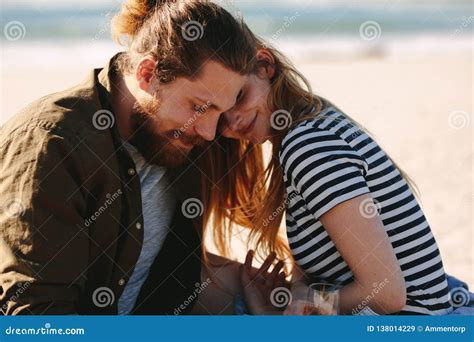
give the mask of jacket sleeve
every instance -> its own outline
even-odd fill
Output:
[[[57,133],[53,134],[49,128],[37,126],[13,134],[0,144],[0,309],[4,315],[43,314],[56,315],[77,314],[75,306],[85,279],[83,275],[88,265],[88,235],[83,219],[86,208],[86,194],[80,183],[85,177],[79,151],[81,144],[65,134]]]

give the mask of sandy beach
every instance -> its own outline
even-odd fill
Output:
[[[420,191],[420,201],[439,245],[446,272],[467,281],[474,288],[474,260],[472,222],[472,167],[473,155],[471,114],[473,106],[472,99],[472,57],[468,54],[454,55],[371,57],[332,60],[328,58],[310,60],[301,56],[294,56],[295,63],[311,82],[315,92],[329,99],[365,126],[392,157],[414,180]],[[71,59],[55,67],[49,63],[43,65],[36,63],[20,66],[9,54],[2,64],[1,105],[0,124],[29,102],[41,96],[73,85],[83,79],[92,67],[99,66],[103,56],[95,54],[94,58],[81,64],[81,59],[64,55]],[[234,259],[243,260],[245,249],[242,242],[246,234],[237,234],[234,243]],[[103,55],[104,63],[109,56]]]

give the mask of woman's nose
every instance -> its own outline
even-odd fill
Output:
[[[224,117],[226,124],[227,128],[235,132],[239,129],[242,120],[241,117],[238,112],[234,111],[230,111],[225,113],[224,112]]]

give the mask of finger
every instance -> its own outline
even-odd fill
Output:
[[[246,265],[241,265],[240,268],[240,276],[242,285],[245,287],[249,284],[251,280],[250,279],[249,274],[245,266]]]
[[[267,278],[265,283],[267,286],[271,286],[276,287],[278,278],[280,271],[284,266],[284,262],[283,261],[279,261],[274,267],[271,273],[270,274]]]
[[[276,255],[273,251],[265,260],[261,266],[257,273],[257,276],[261,276],[266,275],[269,268],[272,264],[276,257]]]
[[[249,250],[246,256],[245,262],[244,265],[243,264],[245,270],[248,274],[250,278],[253,278],[252,273],[252,264],[254,255],[254,251],[253,250]]]
[[[288,287],[288,284],[286,280],[286,276],[285,272],[280,272],[282,273],[279,273],[277,278],[276,283],[277,286],[281,286]]]

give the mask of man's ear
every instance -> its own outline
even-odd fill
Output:
[[[152,92],[153,87],[152,86],[153,79],[155,75],[156,62],[153,58],[149,57],[143,57],[138,63],[135,71],[135,75],[138,85],[140,89],[146,92]]]
[[[264,76],[269,79],[272,79],[275,73],[275,59],[273,55],[268,49],[262,48],[257,50],[256,57],[262,66],[263,72],[264,72]]]

